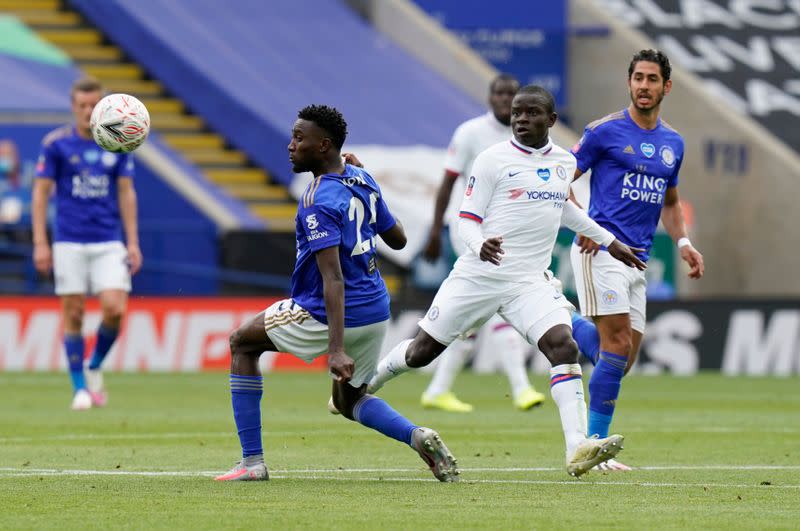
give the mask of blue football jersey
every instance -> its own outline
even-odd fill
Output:
[[[607,116],[588,125],[580,141],[571,149],[577,160],[577,166],[583,173],[592,169],[590,192],[589,216],[612,233],[623,243],[646,250],[642,257],[647,260],[658,223],[667,189],[678,185],[678,176],[684,153],[684,140],[679,134],[661,119],[653,130],[642,129],[632,120],[626,109]]]
[[[63,126],[44,136],[41,153],[36,166],[36,177],[55,180],[56,220],[54,230],[54,241],[85,243],[92,243],[122,240],[122,228],[117,195],[117,184],[120,177],[134,178],[134,165],[132,155],[104,152],[93,140],[80,137],[74,126]]]
[[[339,246],[339,257],[344,280],[345,302],[345,327],[358,327],[389,319],[389,296],[378,268],[376,247],[378,235],[392,228],[396,223],[381,195],[380,187],[368,173],[357,167],[346,164],[344,174],[328,174],[317,177],[309,185],[299,202],[296,221],[297,257],[291,283],[291,298],[320,322],[328,324],[323,295],[323,282],[316,261],[315,252],[334,246]]]

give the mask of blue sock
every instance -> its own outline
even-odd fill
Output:
[[[261,435],[261,418],[260,403],[263,392],[263,376],[247,376],[230,374],[230,385],[234,417],[244,457],[263,454]]]
[[[353,414],[355,420],[365,426],[373,429],[387,436],[410,445],[413,431],[418,427],[404,417],[383,400],[373,395],[365,395],[354,405]]]
[[[88,367],[91,370],[99,369],[102,363],[118,335],[120,329],[108,328],[101,323],[97,332],[97,339],[94,351]]]
[[[597,365],[598,358],[599,354],[600,340],[595,324],[590,320],[582,317],[578,312],[572,312],[572,337],[577,343],[580,351],[593,365]]]
[[[64,344],[71,378],[74,390],[76,392],[81,389],[85,389],[86,387],[83,369],[84,359],[84,348],[85,350],[84,338],[80,335],[64,335]]]
[[[619,393],[627,359],[627,357],[603,351],[600,355],[589,382],[590,401],[589,406],[588,431],[589,436],[596,434],[601,438],[607,437]]]

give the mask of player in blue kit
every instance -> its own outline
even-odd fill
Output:
[[[139,246],[137,223],[137,200],[133,181],[135,165],[131,156],[103,151],[92,139],[89,122],[92,111],[103,95],[102,85],[94,78],[83,78],[74,83],[71,93],[72,110],[76,123],[58,128],[45,136],[37,166],[32,201],[34,260],[37,270],[46,275],[52,268],[55,278],[55,292],[61,299],[65,349],[74,391],[71,409],[82,410],[105,405],[107,400],[100,366],[117,337],[126,308],[132,277],[141,267],[142,255]],[[84,375],[84,339],[82,335],[85,301],[87,293],[98,294],[103,318],[97,332],[97,342],[87,369]],[[55,187],[56,211],[52,252],[49,244],[47,230],[47,204]]]
[[[329,370],[333,380],[332,394],[333,406],[344,416],[408,445],[418,453],[441,482],[456,481],[458,474],[457,463],[435,430],[414,425],[379,398],[365,393],[367,384],[375,372],[389,317],[389,296],[378,268],[376,247],[378,236],[393,249],[402,249],[407,241],[401,225],[391,214],[374,179],[364,170],[343,162],[341,151],[347,133],[345,120],[337,110],[326,106],[311,105],[301,110],[294,125],[288,149],[294,172],[312,171],[314,177],[299,202],[296,220],[297,257],[291,284],[291,298],[277,302],[235,331],[230,337],[231,357],[230,382],[234,417],[242,449],[243,459],[227,473],[215,478],[221,481],[265,480],[269,478],[262,451],[260,400],[264,390],[257,360],[263,351],[284,351],[308,362],[327,353]]]
[[[631,102],[627,108],[589,124],[579,142],[571,149],[577,160],[576,179],[591,169],[589,216],[629,246],[644,249],[639,258],[647,261],[659,219],[678,247],[681,257],[690,266],[689,277],[698,280],[704,273],[703,257],[692,245],[688,238],[678,192],[678,176],[684,155],[684,141],[680,134],[659,117],[661,103],[672,87],[670,62],[662,52],[651,50],[643,50],[634,55],[628,70],[628,84]],[[589,384],[590,399],[588,433],[604,438],[608,434],[623,376],[635,362],[645,329],[646,281],[643,271],[622,266],[592,241],[579,235],[570,251],[582,315],[593,317],[593,323],[577,315],[573,316],[573,335],[582,351],[595,365]],[[600,466],[607,470],[631,470],[627,466],[612,460]]]

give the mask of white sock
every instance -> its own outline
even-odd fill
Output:
[[[563,430],[565,438],[567,460],[571,457],[579,444],[586,439],[587,427],[587,412],[581,376],[582,372],[580,364],[563,364],[551,368],[551,395],[559,410]]]
[[[368,387],[368,392],[373,393],[377,392],[387,382],[397,376],[410,370],[405,358],[407,349],[413,339],[409,339],[403,341],[394,347],[379,363],[375,374],[371,380]]]
[[[500,357],[502,367],[508,379],[513,397],[517,398],[521,393],[532,387],[530,382],[525,364],[525,342],[517,331],[504,321],[501,325],[495,325],[491,332],[490,349]]]
[[[439,362],[437,366],[432,379],[424,393],[424,397],[433,398],[447,392],[451,389],[456,376],[462,369],[467,356],[475,341],[457,339],[446,348],[439,357]]]

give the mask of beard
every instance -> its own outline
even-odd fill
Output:
[[[631,90],[630,95],[631,101],[634,107],[638,110],[645,113],[652,112],[658,108],[663,100],[665,95],[663,91],[657,94],[650,93],[649,95],[651,98],[651,104],[648,106],[642,106],[637,103],[637,98]]]

